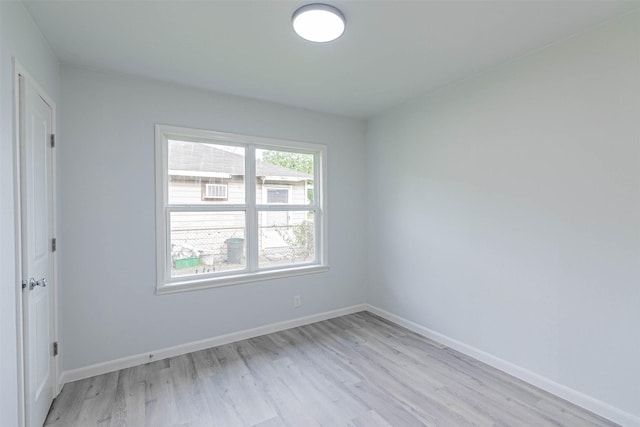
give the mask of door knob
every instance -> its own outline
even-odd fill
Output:
[[[43,278],[37,281],[36,281],[33,277],[29,279],[29,290],[33,290],[36,286],[46,287],[47,286],[47,282],[46,278]]]

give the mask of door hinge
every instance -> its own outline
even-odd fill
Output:
[[[51,134],[50,137],[50,142],[51,148],[54,148],[55,146],[55,134]]]
[[[57,248],[57,239],[55,238],[53,238],[51,242],[51,248],[52,252],[55,252]]]
[[[58,354],[58,342],[53,342],[53,356],[57,356]]]

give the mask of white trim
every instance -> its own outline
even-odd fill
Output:
[[[14,219],[16,227],[15,242],[15,275],[14,284],[17,288],[22,279],[22,226],[21,201],[20,197],[21,193],[20,140],[21,136],[20,115],[21,100],[19,79],[24,70],[17,60],[13,57],[14,77],[14,103],[13,107],[14,121],[14,130],[13,134],[14,140]],[[18,290],[16,294],[16,331],[18,370],[18,388],[17,392],[18,408],[18,420],[19,426],[24,426],[26,421],[24,359],[23,309],[22,298],[22,291]]]
[[[328,250],[329,246],[328,211],[329,213],[328,190],[328,169],[327,165],[328,159],[328,147],[325,146],[321,156],[316,156],[314,167],[314,196],[315,204],[320,208],[314,213],[319,218],[314,218],[316,221],[316,226],[320,226],[320,232],[322,239],[316,239],[316,251],[320,264],[328,266],[329,264]],[[317,193],[315,188],[318,189]]]
[[[330,270],[329,266],[317,265],[300,265],[287,268],[279,268],[276,270],[264,270],[253,272],[241,272],[243,273],[230,272],[225,276],[206,277],[196,280],[190,280],[171,282],[157,288],[156,294],[160,295],[208,288],[228,286],[265,280],[326,272]]]
[[[175,140],[211,142],[211,138],[217,140],[226,144],[239,146],[252,144],[259,148],[279,148],[285,151],[292,151],[296,152],[305,151],[312,153],[319,151],[319,144],[263,137],[225,132],[182,127],[162,124],[155,124],[157,131],[159,127],[167,137]]]
[[[308,205],[286,204],[260,204],[256,206],[258,210],[263,212],[268,211],[285,211],[283,212],[292,211],[312,211],[314,212],[320,209],[314,205]]]
[[[160,360],[239,341],[310,324],[346,315],[364,311],[365,305],[361,304],[330,311],[293,319],[222,335],[206,339],[183,344],[113,360],[63,372],[60,378],[60,383],[66,383],[102,374],[136,366],[153,361]]]
[[[156,232],[156,293],[160,294],[220,286],[234,285],[253,281],[328,271],[328,235],[326,183],[328,179],[326,166],[327,148],[325,144],[319,144],[243,135],[155,124]],[[168,203],[168,175],[174,171],[168,171],[168,140],[179,140],[209,143],[213,141],[245,148],[245,189],[246,199],[244,205],[221,205],[215,204],[193,205],[180,204],[172,205]],[[185,277],[171,277],[170,230],[169,213],[177,211],[189,211],[214,212],[231,210],[245,211],[246,266],[243,270],[215,272]],[[319,191],[312,205],[278,204],[257,204],[256,185],[256,153],[257,149],[274,149],[290,152],[314,154],[314,185]],[[313,211],[315,220],[315,258],[312,262],[260,268],[258,257],[258,214],[260,210],[269,211],[291,211],[296,210]],[[292,187],[288,185],[265,185],[274,188],[288,188],[290,203],[292,196]],[[266,198],[266,187],[263,186],[263,198]]]
[[[404,327],[416,333],[467,355],[550,393],[614,422],[629,427],[640,427],[640,417],[622,410],[578,391],[570,388],[538,374],[450,337],[409,320],[386,311],[370,304],[365,304],[366,310],[389,321]]]
[[[296,177],[276,176],[264,176],[262,177],[265,182],[270,181],[292,182],[296,182],[307,181],[307,178]]]
[[[257,188],[256,167],[257,163],[255,145],[249,144],[245,151],[245,193],[246,197],[245,201],[248,205],[245,220],[245,230],[246,244],[245,248],[247,275],[257,274],[259,261],[259,253],[258,212],[256,208],[257,200]],[[231,284],[242,283],[242,279],[243,273],[237,276],[240,280],[231,279],[231,281],[223,280],[223,284]]]
[[[66,383],[131,367],[154,361],[256,337],[363,311],[368,311],[419,334],[463,353],[511,375],[612,421],[628,427],[640,427],[640,418],[606,403],[555,382],[521,367],[411,321],[369,304],[360,304],[353,306],[289,320],[179,345],[100,363],[72,370],[62,372],[58,381],[61,385]]]
[[[168,140],[162,132],[162,127],[156,123],[155,128],[155,174],[156,224],[155,236],[156,240],[156,283],[157,289],[165,282],[165,278],[171,276],[167,272],[169,263],[168,246],[165,239],[169,232],[164,206],[165,202],[168,198],[166,192],[164,183],[168,181],[168,166],[164,163],[167,158]]]
[[[20,124],[21,114],[20,76],[28,82],[51,109],[51,131],[56,139],[56,147],[59,142],[57,132],[57,108],[54,101],[15,57],[12,57],[13,67],[14,99],[13,111],[14,117],[14,212],[16,224],[15,242],[16,274],[14,284],[17,288],[23,279],[22,252],[21,164],[20,159],[21,147],[21,128]],[[16,294],[17,320],[16,328],[17,342],[18,375],[18,425],[23,426],[26,421],[26,414],[24,362],[24,346],[23,297],[22,290],[19,289]],[[50,305],[52,321],[52,341],[58,342],[58,300],[57,295],[58,283],[57,252],[51,252],[52,279],[49,284],[50,288]],[[51,230],[53,238],[58,236],[57,223],[57,186],[56,149],[52,147],[51,156],[51,177],[52,181],[51,208]],[[55,398],[60,392],[63,384],[59,380],[60,372],[59,361],[60,357],[54,357],[52,364],[52,385]]]

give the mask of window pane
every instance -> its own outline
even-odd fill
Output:
[[[245,269],[246,265],[245,248],[245,211],[234,211],[230,212],[170,212],[170,222],[171,272],[171,277],[175,277]]]
[[[245,204],[245,185],[244,181],[245,171],[245,148],[211,143],[168,140],[168,200],[170,204]]]
[[[257,179],[256,188],[257,204],[263,204],[284,203],[302,205],[313,203],[314,166],[314,154],[273,150],[256,149],[256,171]],[[284,201],[285,192],[287,197]]]
[[[289,204],[289,189],[285,188],[266,188],[267,196],[267,204]]]
[[[259,264],[260,268],[277,265],[307,263],[315,261],[315,224],[313,211],[260,211],[258,215],[259,229]]]

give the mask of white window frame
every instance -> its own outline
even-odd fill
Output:
[[[327,190],[327,145],[252,136],[158,124],[155,127],[156,188],[156,247],[157,280],[156,293],[161,294],[206,288],[232,285],[255,281],[328,271],[328,235]],[[168,205],[168,184],[169,180],[168,159],[168,143],[169,139],[196,142],[209,142],[245,147],[245,204],[211,205]],[[184,277],[171,277],[170,235],[169,212],[182,211],[210,211],[245,211],[246,268],[243,270],[207,273]],[[314,204],[306,205],[278,204],[257,204],[256,191],[256,149],[264,149],[299,152],[314,154]],[[314,211],[315,229],[315,260],[308,263],[289,265],[279,265],[260,268],[258,264],[258,213],[265,211],[287,211],[292,210]]]

